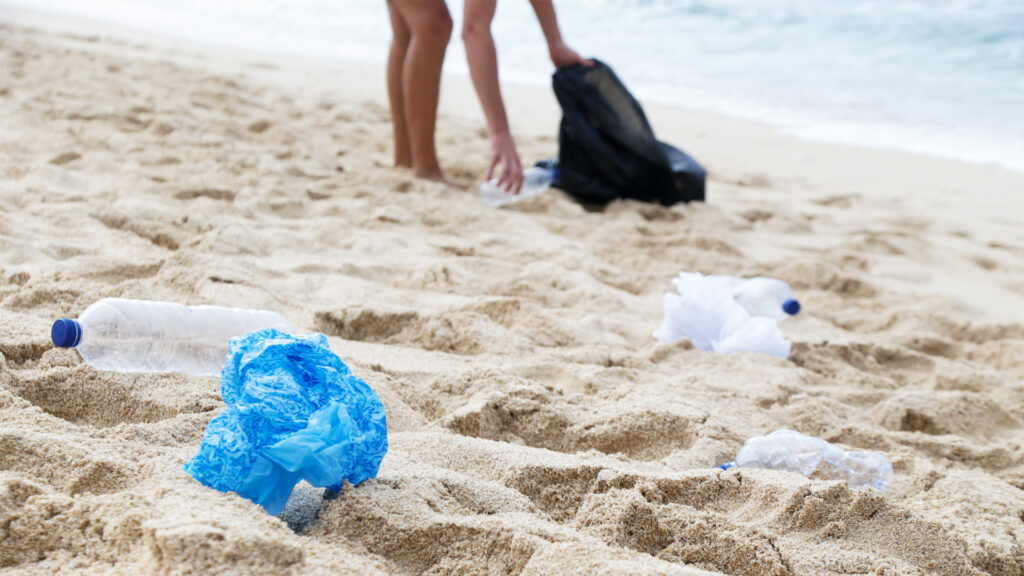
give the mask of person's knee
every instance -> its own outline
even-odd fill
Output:
[[[464,42],[469,43],[485,34],[489,34],[490,30],[489,23],[485,23],[467,20],[465,21],[461,32],[461,36]]]
[[[393,34],[391,41],[390,48],[393,53],[400,54],[405,54],[411,42],[411,37],[408,35]]]
[[[453,22],[451,17],[447,10],[433,12],[418,21],[412,35],[422,35],[429,38],[446,42],[449,40],[453,29]]]

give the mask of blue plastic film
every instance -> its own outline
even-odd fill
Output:
[[[261,505],[271,514],[280,514],[296,482],[303,479],[315,486],[339,488],[345,480],[357,484],[376,475],[387,448],[387,433],[384,409],[379,398],[367,384],[352,374],[344,363],[330,350],[326,337],[321,334],[291,335],[275,330],[264,330],[231,340],[227,361],[221,377],[221,390],[227,408],[209,424],[198,453],[184,468],[203,484],[224,491],[235,492]]]

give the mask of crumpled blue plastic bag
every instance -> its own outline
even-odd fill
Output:
[[[185,465],[185,470],[203,484],[224,491],[235,492],[258,503],[275,516],[282,511],[296,483],[303,479],[315,486],[339,489],[345,479],[354,485],[376,475],[387,448],[387,430],[384,409],[380,399],[365,382],[351,374],[347,366],[331,350],[323,334],[290,335],[276,330],[264,330],[231,340],[227,362],[221,376],[221,392],[227,408],[210,422],[197,455]]]

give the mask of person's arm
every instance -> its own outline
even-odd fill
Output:
[[[552,0],[530,0],[534,11],[539,22],[548,45],[549,55],[556,68],[579,64],[589,66],[594,64],[592,60],[584,59],[567,45],[562,38]]]
[[[510,130],[500,90],[496,51],[491,33],[490,26],[494,16],[497,0],[466,0],[462,36],[465,47],[472,81],[484,112],[491,137],[492,157],[486,179],[491,180],[496,167],[500,164],[499,185],[515,193],[519,193],[523,180],[523,170]]]

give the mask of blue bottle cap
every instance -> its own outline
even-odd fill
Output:
[[[782,306],[783,311],[787,314],[791,315],[795,315],[800,311],[801,307],[800,303],[794,299],[787,299]]]
[[[66,318],[55,321],[51,329],[51,337],[54,344],[59,347],[70,348],[77,346],[80,342],[82,334],[82,329],[80,324],[75,320]]]
[[[728,470],[736,465],[735,464],[734,460],[733,462],[729,462],[718,466],[716,468],[723,470]]]

